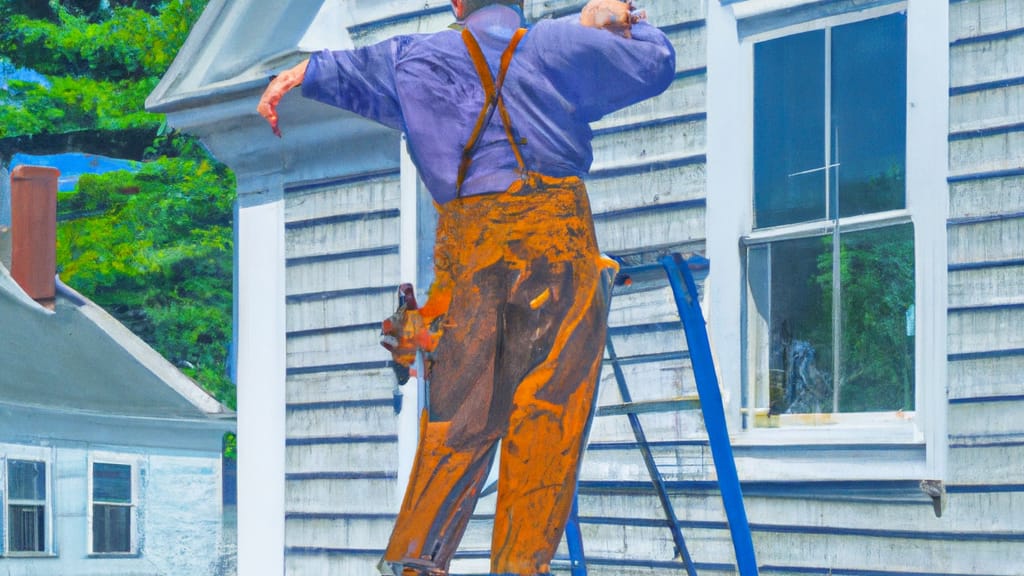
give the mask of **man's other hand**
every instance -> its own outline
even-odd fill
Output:
[[[279,126],[279,119],[277,115],[277,107],[284,94],[302,83],[308,64],[308,59],[290,69],[285,71],[273,78],[263,94],[257,107],[258,113],[265,118],[276,136],[281,137],[281,132]]]
[[[642,11],[636,11],[632,0],[624,2],[620,0],[590,0],[581,12],[580,21],[582,25],[595,28],[607,30],[626,38],[631,38],[631,25],[646,19],[646,13]]]

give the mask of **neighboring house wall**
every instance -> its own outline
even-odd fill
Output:
[[[45,443],[32,445],[0,443],[0,462],[5,466],[11,460],[43,461],[48,466],[46,484],[48,507],[45,516],[49,552],[41,557],[28,557],[5,548],[0,558],[4,573],[12,576],[52,574],[94,576],[183,574],[221,576],[217,569],[221,529],[220,457],[218,453],[177,450],[141,450],[137,447],[49,439]],[[133,551],[123,554],[97,554],[91,546],[91,463],[114,463],[131,466],[133,476],[132,495]],[[11,541],[10,494],[4,490],[4,509],[0,512],[6,544]],[[124,421],[121,430],[130,436],[132,425]]]

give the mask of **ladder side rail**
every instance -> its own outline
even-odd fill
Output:
[[[569,518],[566,528],[565,536],[569,554],[570,562],[570,572],[571,576],[588,576],[581,530],[579,522],[578,493],[578,489],[574,496]]]
[[[682,557],[688,576],[698,576],[695,567],[685,542],[679,522],[662,476],[656,464],[637,414],[633,413],[627,413],[633,433],[664,512],[678,552]],[[626,383],[624,374],[619,363],[610,335],[606,339],[606,349],[621,396],[624,403],[632,402],[631,394]]]
[[[758,576],[758,571],[752,538],[727,427],[722,397],[711,351],[704,318],[701,311],[696,286],[687,264],[679,254],[665,255],[661,260],[668,276],[684,327],[704,418],[723,502],[731,534],[740,576]]]

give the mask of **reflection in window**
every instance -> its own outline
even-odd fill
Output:
[[[768,404],[770,414],[791,414],[914,410],[914,289],[913,226],[906,224],[840,235],[840,283],[839,310],[835,311],[832,235],[774,242],[748,250],[748,272],[753,303],[765,334],[768,392],[758,405]],[[834,318],[840,318],[841,331],[835,331]]]
[[[893,217],[894,211],[905,209],[906,101],[906,14],[894,15],[811,31],[755,44],[754,228],[770,229],[747,249],[747,276],[749,284],[748,336],[755,385],[750,403],[771,415],[914,410],[914,233],[909,216]],[[817,228],[793,228],[816,222]]]

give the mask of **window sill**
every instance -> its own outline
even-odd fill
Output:
[[[92,559],[134,559],[141,558],[141,554],[137,552],[132,552],[130,553],[91,553],[87,554],[87,558]]]
[[[833,481],[920,480],[933,478],[927,463],[927,446],[910,415],[891,415],[841,415],[832,423],[817,425],[788,424],[777,428],[754,428],[733,435],[732,440],[738,470],[742,479],[754,481]]]
[[[0,558],[17,559],[53,559],[58,558],[58,555],[50,552],[25,552],[7,551],[1,554],[0,553]]]

